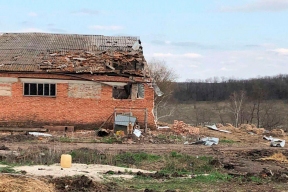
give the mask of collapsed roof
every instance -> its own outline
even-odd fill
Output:
[[[63,34],[35,33],[4,33],[0,35],[0,72],[29,72],[66,73],[117,74],[124,74],[144,77],[148,76],[148,70],[146,61],[144,57],[141,42],[137,37],[123,37],[113,36],[91,35]]]

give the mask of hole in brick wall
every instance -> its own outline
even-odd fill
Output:
[[[118,99],[127,99],[131,98],[131,86],[132,88],[131,84],[128,84],[124,86],[114,86],[113,88],[113,92],[112,94],[113,98]]]

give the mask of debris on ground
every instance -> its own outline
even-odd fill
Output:
[[[218,129],[216,125],[215,124],[213,125],[207,125],[206,127],[213,130],[227,133],[232,133],[230,131]]]
[[[0,174],[0,184],[1,188],[0,191],[6,192],[23,191],[38,191],[53,192],[55,191],[54,188],[53,184],[46,184],[45,182],[38,179],[34,178],[30,176],[29,177],[22,175],[14,175],[4,174]]]
[[[125,135],[124,131],[120,130],[118,131],[116,131],[115,135],[116,133],[116,136],[124,137]]]
[[[52,135],[51,134],[36,132],[30,132],[27,134],[32,135],[37,137],[40,136],[47,137],[51,137]]]
[[[170,129],[170,127],[168,126],[157,126],[157,129]]]
[[[273,136],[266,137],[268,136],[263,136],[263,139],[270,141],[271,141],[270,146],[273,147],[284,147],[285,145],[285,140],[280,139],[276,138],[271,137]]]
[[[186,134],[195,135],[199,135],[200,131],[201,130],[197,127],[193,127],[188,124],[187,124],[182,121],[174,120],[174,123],[172,129],[173,127],[173,131],[179,134],[181,134],[188,135]]]
[[[134,129],[133,133],[136,137],[140,137],[142,133],[139,129]]]
[[[219,138],[211,137],[207,137],[203,138],[198,141],[189,143],[187,140],[184,144],[187,145],[187,144],[191,145],[196,144],[194,145],[198,144],[202,144],[208,146],[217,145],[219,142]]]

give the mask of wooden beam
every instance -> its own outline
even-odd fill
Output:
[[[7,127],[9,128],[0,127],[0,131],[16,132],[26,132],[24,131],[29,132],[47,132],[47,129],[43,128],[11,128]]]

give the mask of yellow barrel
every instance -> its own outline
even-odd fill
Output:
[[[60,164],[62,168],[70,168],[72,165],[72,159],[71,155],[67,154],[63,154],[62,153],[61,158]]]

